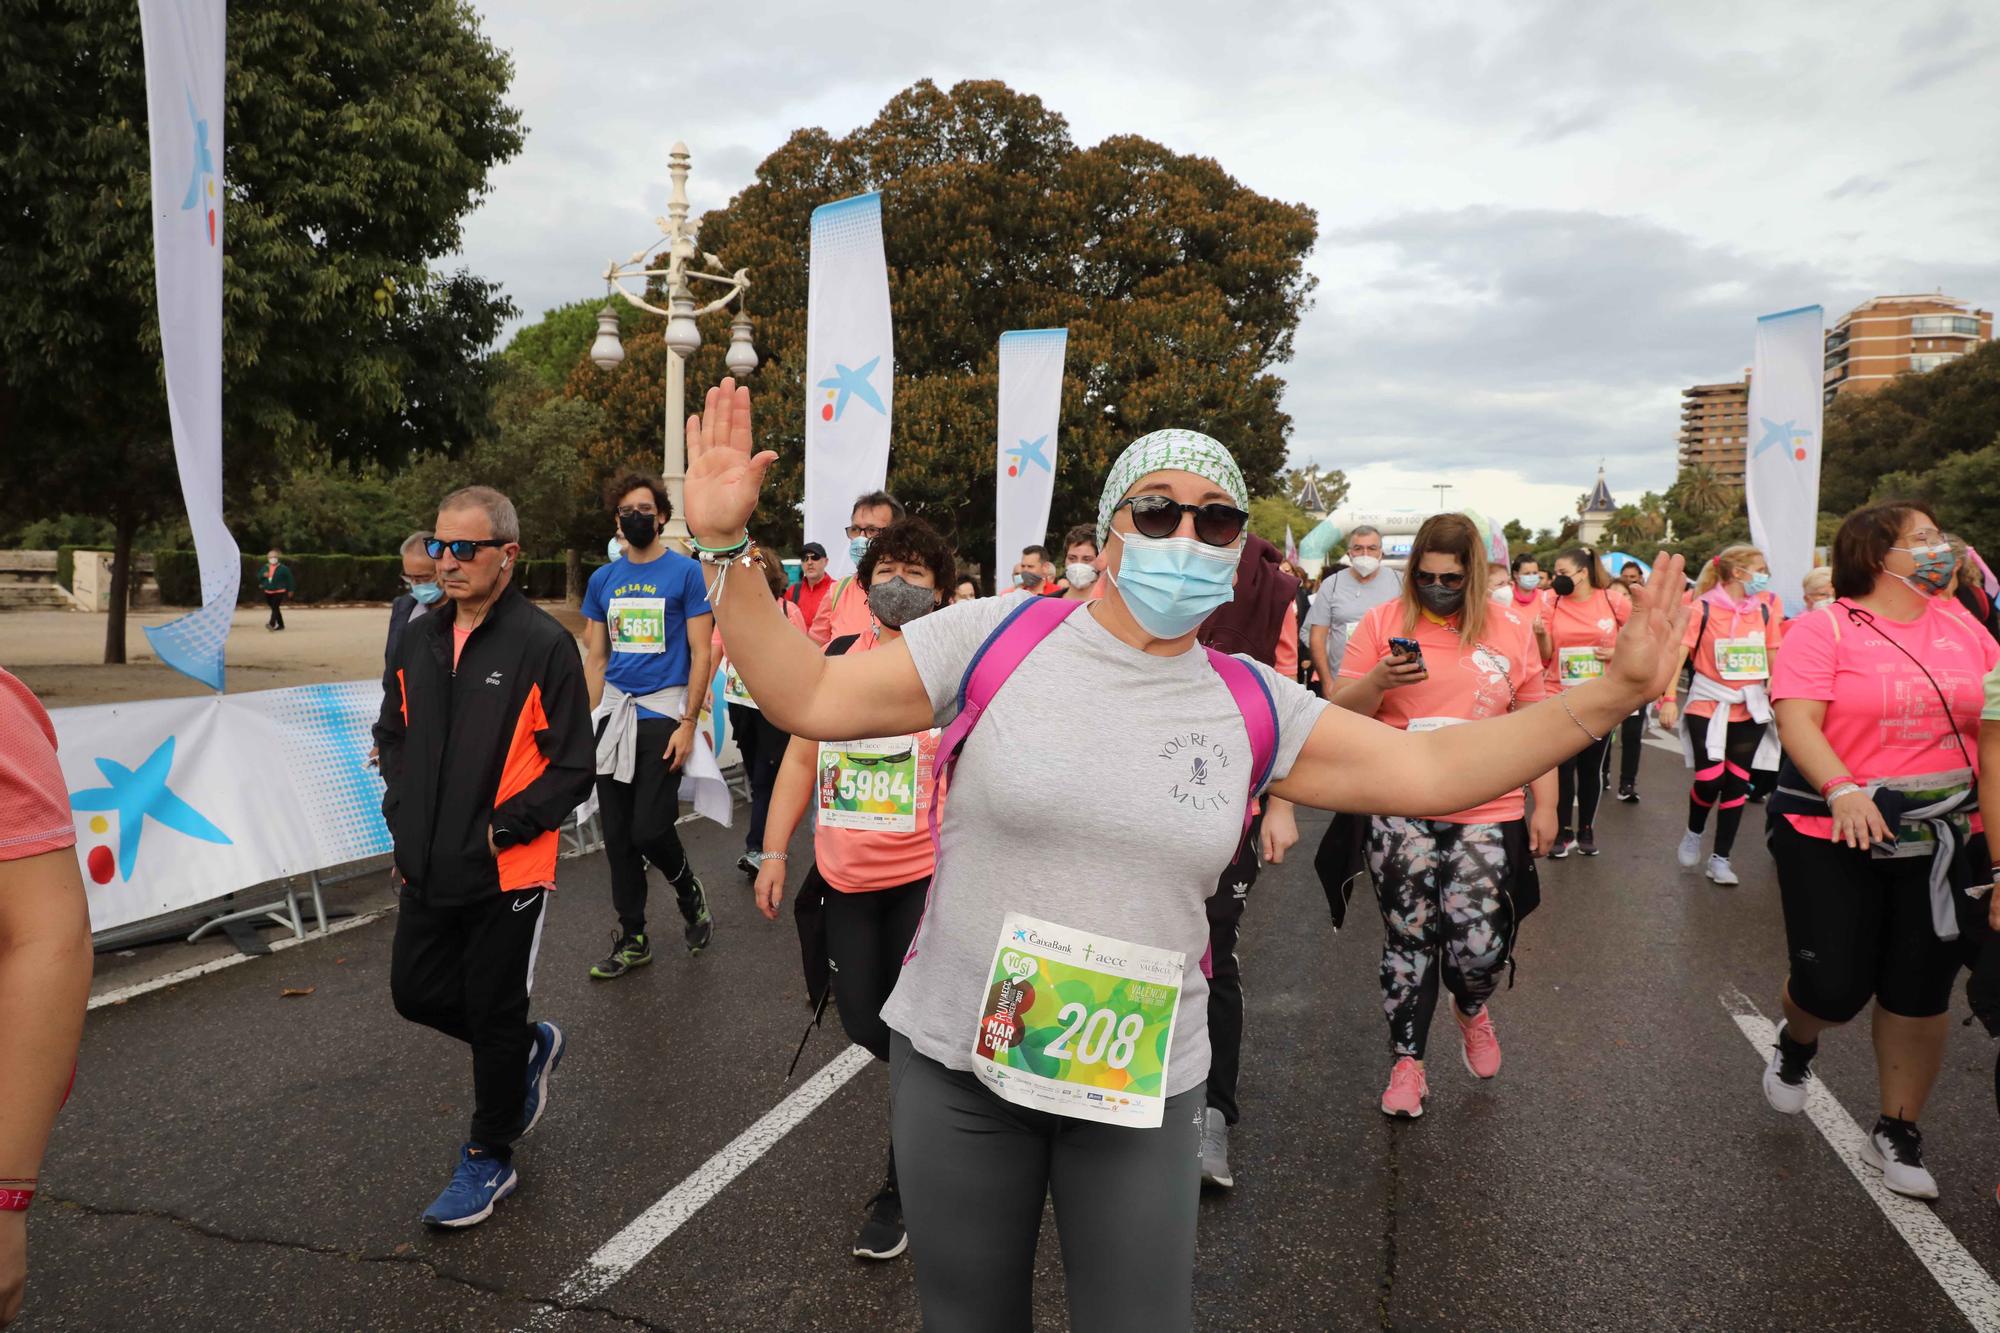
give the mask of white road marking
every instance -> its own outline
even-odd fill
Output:
[[[564,1281],[555,1298],[561,1305],[545,1308],[524,1327],[542,1333],[559,1327],[567,1313],[562,1307],[590,1303],[618,1282],[729,1184],[751,1166],[874,1058],[859,1045],[850,1045],[774,1107],[611,1238]]]
[[[144,981],[109,990],[88,1000],[88,1010],[123,1003],[135,997],[172,986],[265,956],[239,952]],[[276,953],[366,925],[385,915],[385,909],[330,923],[323,934],[313,932],[302,939],[288,935],[271,943],[269,951]]]
[[[1982,1333],[2000,1333],[2000,1284],[1964,1248],[1929,1205],[1888,1191],[1879,1172],[1861,1158],[1865,1132],[1826,1088],[1822,1079],[1813,1079],[1805,1114],[1974,1329]],[[1747,997],[1732,989],[1719,998],[1762,1062],[1776,1044],[1776,1028]]]

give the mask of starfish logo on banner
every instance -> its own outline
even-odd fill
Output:
[[[1767,449],[1775,446],[1785,449],[1794,460],[1803,462],[1808,456],[1810,440],[1813,432],[1810,427],[1801,427],[1793,420],[1778,422],[1759,417],[1764,433],[1752,451],[1751,458],[1760,457]]]
[[[887,416],[886,407],[869,380],[882,358],[878,356],[856,369],[836,362],[833,375],[818,382],[818,386],[826,391],[827,402],[819,409],[822,420],[832,422],[840,420],[850,399],[857,399],[880,414]]]
[[[190,90],[186,94],[189,116],[192,126],[194,151],[190,182],[181,209],[186,212],[200,208],[205,210],[209,244],[213,247],[216,242],[215,183],[213,158],[209,146],[208,121],[200,117]]]
[[[233,841],[219,828],[169,788],[168,784],[175,748],[175,737],[169,735],[135,771],[111,759],[100,757],[94,760],[108,785],[70,793],[74,810],[115,813],[118,821],[118,845],[115,868],[123,880],[129,881],[136,867],[142,833],[148,819],[189,837],[229,846]],[[90,849],[85,862],[94,883],[107,883],[115,870],[110,847],[100,844]],[[100,812],[87,821],[90,832],[102,836],[109,832],[109,821]]]
[[[1040,466],[1045,472],[1052,472],[1052,468],[1043,451],[1048,439],[1046,434],[1032,441],[1023,439],[1017,447],[1006,450],[1007,455],[1016,460],[1008,466],[1007,475],[1011,477],[1020,475],[1031,464]]]

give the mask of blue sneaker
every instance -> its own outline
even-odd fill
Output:
[[[519,1182],[518,1173],[508,1164],[500,1161],[468,1142],[462,1146],[460,1161],[449,1184],[422,1216],[422,1221],[428,1226],[453,1228],[472,1226],[486,1219],[498,1201],[513,1192]]]
[[[523,1137],[535,1127],[547,1104],[549,1079],[561,1061],[564,1050],[564,1038],[560,1029],[551,1022],[540,1022],[536,1025],[537,1039],[528,1062],[526,1074],[526,1094],[523,1111],[523,1126],[516,1138]]]

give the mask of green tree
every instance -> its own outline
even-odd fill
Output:
[[[492,390],[484,353],[511,308],[489,282],[433,267],[459,247],[462,219],[488,187],[488,172],[521,148],[518,114],[503,101],[513,71],[458,0],[241,0],[230,8],[226,71],[224,337],[225,478],[238,502],[285,461],[393,465],[421,450],[459,448],[482,430]],[[126,0],[13,0],[0,30],[0,190],[0,479],[7,508],[92,511],[113,522],[117,560],[105,660],[123,661],[125,585],[133,536],[142,525],[181,509],[162,384],[154,287],[145,87],[137,8]]]
[[[2000,551],[2000,512],[1994,505],[2000,494],[2000,434],[1981,450],[1947,455],[1931,467],[1920,471],[1888,473],[1879,478],[1870,500],[1908,499],[1929,505],[1940,524],[1983,552]]]
[[[1316,486],[1328,513],[1341,507],[1350,493],[1350,483],[1341,469],[1322,469],[1316,464],[1308,464],[1304,467],[1287,470],[1279,480],[1279,490],[1282,495],[1295,501],[1303,493],[1309,478]]]
[[[1841,516],[1883,494],[1884,474],[1902,475],[1931,495],[1942,495],[1925,476],[1955,457],[1983,452],[2000,434],[2000,343],[1989,343],[1928,373],[1902,375],[1872,393],[1849,392],[1837,396],[1825,415],[1820,510]],[[1975,514],[1951,512],[1936,517],[1955,532],[1978,523]],[[1975,507],[1990,510],[1993,492],[1988,492]]]
[[[787,546],[799,540],[805,378],[805,340],[810,211],[818,205],[868,190],[881,189],[895,329],[894,431],[889,487],[973,553],[991,547],[993,516],[997,337],[1009,328],[1066,327],[1069,331],[1051,530],[1094,517],[1101,481],[1115,453],[1144,432],[1173,425],[1204,430],[1230,445],[1256,494],[1274,489],[1290,428],[1276,369],[1291,357],[1294,331],[1315,283],[1303,265],[1317,232],[1311,209],[1262,197],[1230,177],[1218,163],[1125,135],[1080,150],[1061,115],[997,82],[963,82],[946,91],[925,80],[896,95],[872,122],[839,139],[817,129],[799,130],[760,165],[754,183],[702,223],[701,248],[750,271],[762,367],[756,374],[762,440],[779,453],[756,527],[761,537]],[[567,391],[605,406],[607,438],[586,448],[592,458],[656,457],[661,426],[658,330],[643,324],[622,367],[608,376],[587,363],[572,371]],[[688,368],[691,391],[721,379],[726,332],[718,321]]]
[[[1288,526],[1295,540],[1303,540],[1319,521],[1299,507],[1287,493],[1255,497],[1250,506],[1250,527],[1253,532],[1269,541],[1282,552],[1286,549],[1286,533]]]

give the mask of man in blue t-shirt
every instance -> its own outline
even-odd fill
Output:
[[[646,927],[647,862],[663,871],[675,888],[690,953],[698,953],[712,938],[712,922],[704,891],[677,836],[681,771],[697,739],[696,728],[710,673],[713,618],[698,563],[666,548],[661,533],[673,510],[664,483],[652,475],[634,472],[617,476],[604,493],[627,545],[626,554],[592,574],[584,599],[586,670],[591,706],[611,705],[598,730],[596,788],[620,934],[610,955],[590,969],[591,977],[610,980],[652,959]]]

